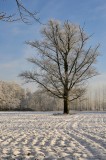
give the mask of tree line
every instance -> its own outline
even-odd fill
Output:
[[[13,82],[8,82],[0,81],[0,108],[1,112],[2,110],[6,111],[5,110],[26,111],[44,111],[61,110],[61,102],[57,101],[58,100],[54,97],[50,97],[50,96],[46,94],[41,92],[42,91],[37,91],[33,93],[32,93],[27,89],[23,89],[20,85]]]
[[[83,110],[81,111],[85,110],[89,110],[100,111],[106,111],[106,86],[104,85],[100,85],[102,86],[99,86],[95,88],[89,88],[84,96],[79,99],[78,99],[75,101],[73,103],[71,107],[71,109],[78,110]]]
[[[63,109],[63,101],[60,99],[53,96],[52,97],[46,93],[41,91],[42,90],[37,90],[36,92],[32,93],[27,89],[24,89],[19,85],[13,82],[8,82],[0,81],[0,110],[10,110],[29,111],[62,111]],[[79,98],[74,100],[73,102],[69,103],[69,110],[81,110],[79,111],[89,110],[100,111],[98,110],[105,111],[106,109],[106,86],[103,86],[98,88],[92,89],[88,89],[85,95]]]

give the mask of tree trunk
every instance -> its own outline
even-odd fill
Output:
[[[65,55],[64,64],[64,68],[65,78],[64,91],[64,114],[69,114],[68,101],[68,91],[69,93],[68,88],[68,62],[67,57],[68,59],[67,55],[68,56],[67,52]]]
[[[64,114],[69,114],[69,107],[68,102],[68,98],[64,98]]]

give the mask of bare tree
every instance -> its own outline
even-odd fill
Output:
[[[35,12],[29,11],[29,8],[28,10],[22,2],[22,0],[15,0],[18,11],[18,15],[15,13],[9,14],[8,16],[8,13],[3,12],[5,11],[0,12],[0,20],[5,21],[11,22],[19,20],[21,20],[25,23],[30,24],[31,23],[31,19],[32,19],[40,23],[40,21],[38,17],[37,16],[37,12]]]
[[[26,42],[29,46],[30,45],[36,49],[36,56],[32,58],[29,58],[28,61],[32,63],[35,67],[36,68],[32,71],[26,71],[20,74],[21,77],[28,82],[35,82],[39,84],[44,90],[49,92],[50,94],[54,95],[59,98],[62,98],[64,102],[64,113],[68,114],[69,112],[68,102],[76,99],[82,96],[85,92],[86,85],[86,81],[97,74],[96,70],[93,64],[96,62],[96,59],[98,55],[98,51],[97,51],[99,46],[93,48],[89,47],[88,49],[86,44],[90,37],[86,35],[83,29],[76,25],[70,23],[70,22],[66,21],[63,25],[59,22],[55,20],[50,20],[47,25],[43,28],[41,32],[42,36],[42,41]]]

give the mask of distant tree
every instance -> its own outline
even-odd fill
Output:
[[[40,87],[44,90],[49,92],[50,94],[62,99],[63,99],[64,103],[64,113],[68,114],[69,112],[69,107],[68,102],[72,101],[80,97],[85,93],[86,87],[86,81],[97,74],[96,70],[93,64],[96,62],[96,59],[98,55],[98,49],[99,45],[94,48],[90,48],[92,47],[87,48],[87,41],[88,41],[90,37],[85,34],[84,29],[77,25],[71,23],[67,21],[62,25],[61,23],[55,20],[50,20],[47,25],[43,28],[41,32],[42,36],[42,40],[41,41],[25,42],[29,45],[30,45],[36,49],[36,56],[28,59],[28,61],[32,63],[35,67],[33,71],[26,71],[20,74],[21,77],[28,82],[34,82],[38,83]]]
[[[102,109],[105,110],[106,110],[106,86],[103,86],[102,89]]]
[[[52,97],[47,94],[48,93],[44,93],[40,90],[35,91],[37,92],[32,93],[32,94],[29,100],[28,101],[28,107],[29,105],[31,109],[38,111],[51,111],[55,110],[54,111],[58,110],[62,110],[62,106],[60,101],[55,97]]]
[[[40,23],[40,21],[38,17],[37,16],[37,12],[30,11],[30,10],[26,8],[22,1],[24,0],[15,0],[16,5],[18,10],[18,14],[14,13],[8,15],[8,12],[4,13],[6,12],[2,11],[0,13],[0,20],[5,21],[11,22],[19,20],[21,20],[25,23],[30,24],[31,23],[31,19],[32,19]],[[2,0],[0,3],[1,3],[4,1]],[[11,1],[10,4],[11,6]]]
[[[17,108],[22,109],[23,106],[22,105],[23,99],[25,98],[25,94],[24,89],[21,88],[18,84],[14,83],[10,82],[12,83],[8,82],[0,81],[0,110],[6,110],[4,109],[8,110]]]

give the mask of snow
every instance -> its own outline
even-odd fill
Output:
[[[55,115],[51,112],[0,112],[0,160],[14,160],[12,159],[19,160],[36,160],[34,159],[41,160],[106,160],[106,112],[80,112],[76,114],[70,115]]]

